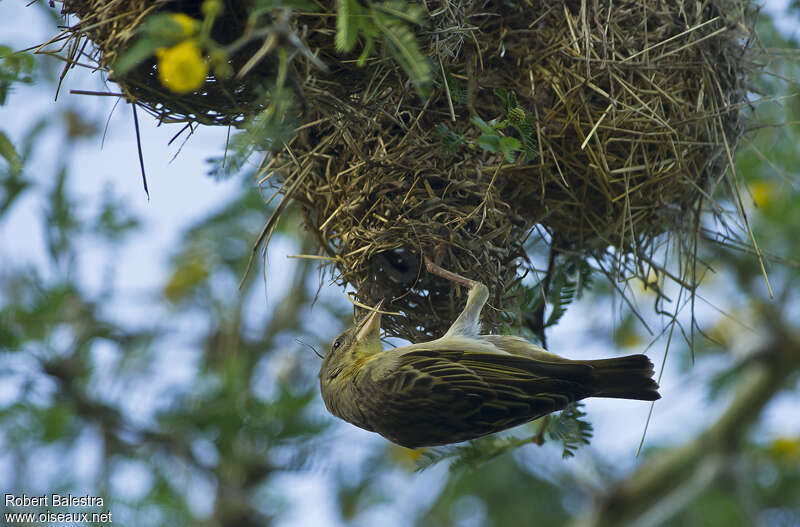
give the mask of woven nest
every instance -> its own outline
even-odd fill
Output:
[[[542,1],[526,6],[463,3],[432,17],[433,27],[423,36],[433,63],[450,73],[447,87],[441,78],[427,101],[408,93],[406,76],[389,65],[375,65],[369,80],[334,85],[314,76],[305,79],[306,121],[315,124],[303,128],[287,153],[273,158],[271,167],[281,174],[294,199],[305,205],[308,228],[316,235],[343,282],[354,285],[360,300],[368,305],[386,297],[403,317],[386,317],[390,332],[412,339],[441,334],[464,304],[453,296],[455,287],[429,278],[421,270],[421,256],[427,256],[451,270],[487,284],[494,295],[484,316],[485,325],[494,329],[508,321],[503,312],[518,310],[514,284],[532,267],[525,257],[525,243],[534,225],[541,226],[559,254],[608,260],[606,268],[645,277],[651,269],[661,270],[653,255],[666,232],[676,236],[695,235],[702,203],[728,168],[726,151],[733,151],[742,130],[740,110],[745,100],[751,17],[748,4],[739,1],[669,2],[639,0],[626,2]],[[539,156],[509,163],[501,155],[465,148],[453,153],[436,129],[442,123],[469,141],[480,134],[470,122],[471,110],[486,120],[508,117],[497,89],[513,91],[535,130],[533,145]],[[340,70],[340,77],[358,74]]]
[[[372,162],[366,163],[346,148],[332,149],[325,154],[304,156],[301,166],[309,168],[293,198],[304,204],[306,223],[335,263],[342,282],[353,284],[363,302],[371,304],[380,299],[391,300],[390,310],[403,312],[403,316],[386,316],[383,325],[390,333],[410,338],[441,334],[463,306],[463,298],[456,298],[451,284],[424,272],[423,256],[445,264],[447,269],[489,285],[493,295],[489,300],[490,306],[508,306],[514,304],[506,297],[519,280],[518,267],[525,259],[523,243],[532,225],[509,204],[516,188],[508,178],[495,181],[474,170],[480,159],[449,160],[438,157],[436,149],[421,141],[402,151],[402,155],[386,156],[387,145],[376,134],[360,144],[360,151]],[[503,311],[489,308],[484,314],[486,324],[498,325],[504,318]]]
[[[754,11],[750,0],[509,1],[426,0],[428,26],[415,32],[435,74],[431,92],[427,98],[415,94],[407,75],[387,53],[374,53],[364,68],[356,65],[360,48],[345,56],[335,50],[336,1],[317,1],[318,12],[291,13],[286,23],[293,38],[281,38],[279,47],[292,43],[291,81],[301,109],[299,131],[283,152],[271,157],[268,168],[279,176],[280,192],[302,205],[307,227],[318,240],[340,282],[353,285],[359,301],[371,305],[382,299],[403,315],[384,317],[390,333],[412,340],[442,334],[463,305],[458,288],[423,272],[423,256],[448,269],[487,284],[492,294],[483,322],[491,330],[507,323],[520,305],[517,284],[527,272],[538,272],[531,262],[533,239],[550,243],[549,274],[572,259],[591,260],[614,280],[666,271],[667,262],[656,257],[664,238],[682,241],[697,236],[700,215],[727,169],[742,129],[742,108],[745,104]],[[237,123],[260,108],[262,80],[274,76],[276,60],[271,52],[236,85],[210,78],[201,92],[179,97],[161,90],[152,60],[119,82],[128,97],[167,120],[192,120],[213,124]],[[199,17],[199,1],[115,2],[68,0],[63,10],[82,19],[68,31],[95,41],[97,63],[108,66],[124,47],[145,14],[160,8]],[[508,157],[479,147],[481,132],[471,120],[474,115],[486,121],[523,120],[531,134],[522,138],[520,128],[506,127],[501,133],[516,138],[536,155]],[[241,36],[248,2],[226,2],[224,17],[215,23],[212,37],[223,45]],[[263,43],[255,42],[232,57],[234,72],[254,55]],[[497,95],[498,90],[516,95],[515,109]],[[685,269],[695,266],[692,253],[680,263]]]
[[[201,89],[187,94],[176,94],[164,87],[158,79],[155,57],[149,57],[133,70],[120,77],[111,75],[110,79],[118,84],[125,98],[157,117],[162,122],[196,122],[208,125],[238,125],[264,108],[264,87],[275,75],[275,61],[260,61],[241,78],[218,79],[211,71]],[[183,13],[195,19],[202,20],[201,7],[202,1],[181,0],[163,1],[140,0],[120,1],[96,0],[64,0],[61,11],[63,15],[76,15],[81,21],[67,28],[56,40],[66,39],[67,57],[68,64],[95,64],[98,68],[109,71],[117,60],[131,45],[143,20],[149,15],[159,12]],[[245,33],[250,2],[226,0],[223,13],[215,22],[210,37],[221,46],[230,46]],[[236,47],[236,52],[230,55],[230,63],[234,71],[240,71],[261,46],[261,42],[253,41]]]

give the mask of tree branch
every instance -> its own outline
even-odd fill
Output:
[[[715,423],[697,438],[644,464],[635,472],[598,500],[590,514],[573,523],[580,527],[600,527],[626,525],[648,526],[660,524],[677,513],[712,482],[726,466],[725,461],[737,450],[747,431],[770,400],[783,389],[789,377],[800,369],[800,342],[786,331],[772,331],[773,340],[765,349],[750,361],[741,374],[733,401]]]

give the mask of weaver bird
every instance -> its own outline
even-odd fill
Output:
[[[360,321],[337,337],[323,360],[319,374],[322,397],[330,413],[361,428],[378,433],[394,443],[410,448],[448,444],[472,439],[509,428],[565,408],[568,404],[589,397],[617,398],[652,401],[660,398],[652,364],[646,356],[641,354],[601,360],[567,360],[519,337],[506,335],[481,335],[479,316],[489,296],[486,285],[461,277],[427,261],[427,270],[470,287],[466,306],[442,338],[383,351],[379,336],[382,301]]]

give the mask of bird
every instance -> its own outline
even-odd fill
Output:
[[[426,259],[426,267],[430,272],[469,287],[465,307],[443,336],[434,340],[384,350],[380,338],[382,300],[351,327],[337,336],[323,359],[319,373],[322,398],[330,413],[360,428],[377,433],[392,442],[411,449],[451,444],[474,439],[519,425],[565,408],[571,403],[590,397],[613,398],[653,401],[660,399],[652,362],[643,354],[596,360],[569,360],[516,336],[481,334],[480,314],[489,296],[488,288],[483,284],[448,271]]]

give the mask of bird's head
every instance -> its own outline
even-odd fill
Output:
[[[366,316],[338,336],[333,342],[330,349],[323,360],[319,374],[320,381],[324,386],[338,377],[341,373],[349,368],[357,369],[366,359],[382,351],[382,346],[379,335],[381,316],[380,310],[384,301],[380,301]]]

